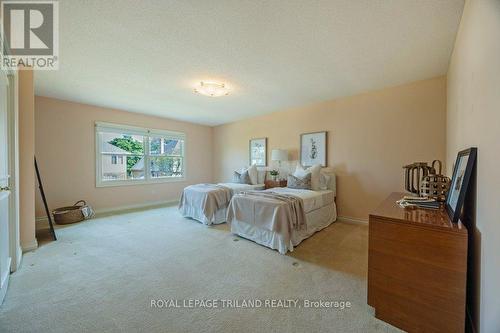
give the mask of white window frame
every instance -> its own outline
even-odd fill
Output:
[[[186,168],[187,162],[186,155],[186,133],[167,130],[151,129],[127,125],[118,124],[103,122],[95,122],[95,135],[96,187],[104,187],[125,186],[136,185],[153,184],[173,182],[181,182],[186,180]],[[144,167],[145,179],[112,180],[102,180],[102,160],[100,136],[100,132],[111,132],[135,135],[140,135],[144,136]],[[152,178],[150,170],[150,149],[149,140],[151,136],[173,137],[184,140],[182,153],[183,173],[182,177],[170,177]]]

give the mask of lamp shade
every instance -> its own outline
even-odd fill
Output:
[[[271,159],[274,161],[287,161],[288,159],[288,154],[287,150],[279,149],[274,149],[272,150]]]

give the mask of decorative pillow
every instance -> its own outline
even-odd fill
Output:
[[[251,182],[252,185],[254,185],[258,184],[258,170],[256,165],[254,164],[247,169]]]
[[[235,171],[238,172],[240,174],[244,173],[247,170],[250,178],[250,184],[254,185],[259,184],[258,181],[258,170],[256,165],[253,165],[247,168],[245,167]]]
[[[293,175],[297,177],[303,177],[308,173],[312,174],[311,175],[311,189],[314,190],[319,190],[320,188],[320,177],[321,165],[317,164],[306,169],[305,169],[299,164],[298,164],[295,171]]]
[[[304,177],[307,173],[305,169],[299,164],[297,164],[295,171],[293,174],[296,177]]]
[[[241,172],[234,171],[233,181],[236,183],[247,184],[251,184],[251,182],[248,170],[245,171],[240,173]]]
[[[297,177],[293,175],[288,175],[287,183],[287,187],[289,188],[296,189],[311,189],[311,179],[312,175],[311,173],[307,173],[304,177]]]
[[[320,172],[320,179],[319,190],[328,190],[328,187],[330,182],[331,176],[324,173]]]

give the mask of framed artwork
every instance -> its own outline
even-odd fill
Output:
[[[263,166],[267,166],[267,138],[256,138],[249,141],[249,165]]]
[[[327,132],[325,131],[323,132],[305,133],[300,135],[300,162],[302,166],[307,167],[317,164],[321,164],[323,167],[327,167]]]
[[[477,148],[470,148],[459,152],[455,164],[451,184],[446,200],[445,207],[450,218],[453,222],[457,222],[460,216],[472,171],[475,163],[477,152]]]

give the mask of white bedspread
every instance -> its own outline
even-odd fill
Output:
[[[218,183],[218,185],[224,186],[229,188],[233,190],[233,194],[239,192],[243,191],[256,190],[262,190],[266,187],[265,186],[264,184],[258,184],[254,185],[235,183]]]
[[[293,189],[285,187],[282,188],[278,187],[265,191],[271,191],[276,192],[280,194],[285,194],[292,195],[298,197],[302,199],[305,213],[308,213],[314,210],[321,208],[334,202],[334,195],[333,191],[329,190],[323,190],[317,191],[301,189]]]
[[[287,224],[280,219],[275,221],[277,217],[282,217],[284,205],[280,202],[257,196],[247,196],[241,194],[233,198],[228,208],[228,223],[231,223],[231,231],[234,233],[263,245],[278,250],[282,255],[291,250],[303,240],[309,237],[318,231],[326,227],[336,220],[336,209],[334,192],[330,190],[314,191],[301,189],[279,188],[274,188],[261,192],[274,192],[278,194],[295,196],[302,200],[302,209],[304,210],[307,228],[299,230],[292,228],[270,228],[265,226],[274,225],[278,222]]]
[[[227,207],[233,195],[242,191],[257,190],[264,189],[264,184],[251,185],[247,184],[231,183],[221,183],[217,184],[200,184],[186,187],[181,197],[179,208],[180,213],[185,217],[191,218],[207,225],[218,224],[226,222]],[[229,191],[224,191],[225,188]]]

